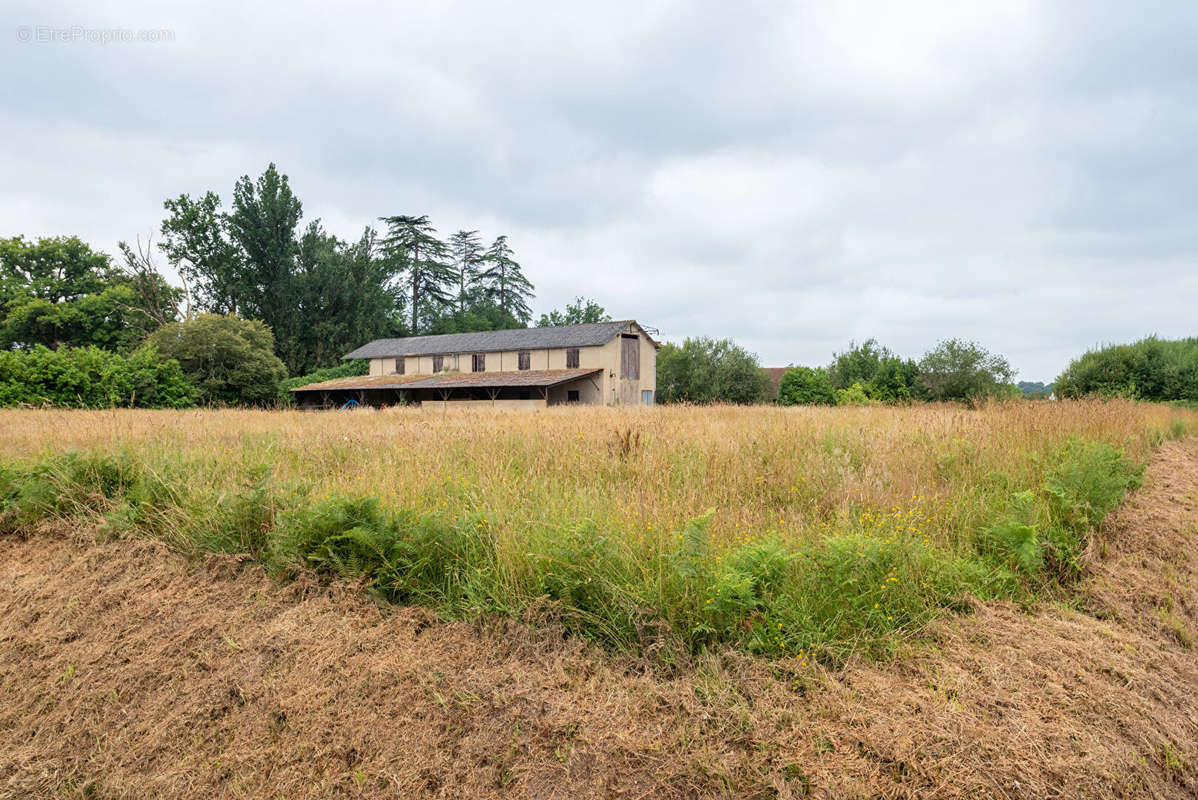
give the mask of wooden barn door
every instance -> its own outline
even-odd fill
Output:
[[[640,347],[639,336],[632,334],[621,334],[620,399],[622,405],[636,405],[639,399],[640,357]]]

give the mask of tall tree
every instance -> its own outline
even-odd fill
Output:
[[[248,280],[245,253],[229,236],[226,216],[222,210],[219,195],[208,192],[196,201],[185,194],[163,202],[168,215],[161,225],[163,240],[158,246],[181,277],[188,281],[200,309],[220,314],[244,313],[243,305],[246,299],[245,285]]]
[[[421,323],[431,321],[443,307],[450,304],[448,288],[453,279],[452,269],[447,263],[449,255],[448,247],[435,236],[436,232],[425,214],[418,217],[401,215],[379,218],[387,225],[388,231],[382,243],[389,257],[395,260],[395,270],[403,276],[402,281],[408,296],[411,334],[421,333]]]
[[[139,237],[136,250],[124,241],[117,242],[125,261],[120,271],[135,295],[135,307],[151,319],[157,327],[190,316],[190,292],[185,277],[183,288],[178,288],[170,285],[153,262],[152,240],[143,249]]]
[[[239,246],[253,268],[243,283],[245,315],[263,320],[275,333],[276,337],[289,338],[295,326],[305,324],[293,311],[296,297],[293,278],[298,247],[296,229],[302,214],[302,204],[291,191],[287,176],[280,174],[272,162],[256,182],[247,175],[240,178],[235,185],[231,212],[227,218],[230,236]]]
[[[532,314],[529,303],[533,296],[533,285],[523,274],[520,264],[512,258],[514,254],[508,244],[506,235],[501,235],[495,239],[483,257],[486,268],[479,274],[479,278],[491,300],[501,309],[524,324],[530,321]]]
[[[76,300],[86,295],[100,292],[112,280],[114,271],[108,256],[92,249],[77,237],[40,238],[35,242],[27,242],[21,235],[12,238],[0,239],[0,291],[5,294],[17,292],[53,303]]]
[[[327,367],[339,363],[341,355],[368,340],[395,332],[397,309],[402,307],[402,297],[394,287],[393,261],[378,257],[375,232],[368,227],[357,242],[347,243],[325,232],[318,219],[307,226],[300,240],[294,293],[295,303],[294,312],[304,323],[288,341],[275,344],[286,362],[305,372],[315,367]]]
[[[477,231],[460,230],[450,237],[448,247],[452,260],[453,279],[456,286],[456,309],[459,314],[465,314],[468,308],[474,301],[474,289],[481,272],[484,253]]]

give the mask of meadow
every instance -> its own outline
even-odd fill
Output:
[[[532,414],[504,412],[433,413],[410,408],[332,412],[225,410],[0,411],[0,534],[29,535],[46,526],[91,532],[102,538],[155,536],[182,553],[239,553],[258,560],[281,582],[303,573],[356,580],[386,603],[425,605],[452,619],[500,616],[560,627],[618,650],[640,650],[669,664],[707,647],[732,645],[757,654],[839,663],[853,655],[885,659],[940,615],[968,610],[975,600],[1007,598],[1029,606],[1047,599],[1065,601],[1098,546],[1101,520],[1140,480],[1144,461],[1154,445],[1198,431],[1198,411],[1126,401],[1073,401],[859,408],[661,407],[650,409],[558,408]]]

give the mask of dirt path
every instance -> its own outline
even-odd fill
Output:
[[[856,666],[796,683],[784,665],[723,653],[672,677],[651,674],[635,662],[607,657],[547,630],[510,625],[441,624],[419,609],[382,613],[353,589],[273,585],[256,566],[223,558],[191,564],[149,541],[96,544],[49,535],[0,541],[0,797],[629,797],[1194,797],[1198,792],[1198,661],[1192,648],[1198,627],[1198,441],[1168,444],[1153,458],[1146,485],[1111,521],[1098,549],[1082,612],[1050,606],[1031,616],[998,604],[938,626],[934,647],[890,667]]]

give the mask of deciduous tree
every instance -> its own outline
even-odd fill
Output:
[[[998,396],[1004,393],[1004,386],[1010,383],[1014,373],[1006,359],[999,355],[991,353],[977,343],[949,338],[924,355],[919,364],[920,378],[928,392],[930,399],[939,401],[950,400],[967,401],[989,396]]]
[[[546,314],[542,314],[536,327],[546,327],[611,321],[611,317],[606,313],[605,309],[593,300],[579,296],[575,298],[574,302],[567,305],[564,311],[554,310]]]

